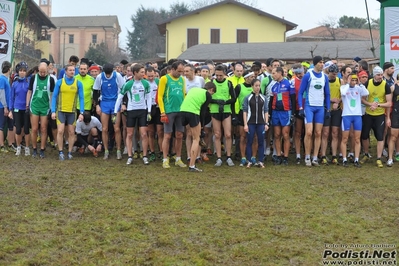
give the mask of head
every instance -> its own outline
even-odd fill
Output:
[[[342,79],[347,80],[347,78],[352,72],[352,70],[350,66],[346,65],[345,65],[341,67],[341,71]]]
[[[69,58],[69,64],[73,65],[74,67],[78,64],[79,60],[79,58],[77,56],[73,55]]]
[[[151,66],[150,66],[146,68],[145,71],[145,75],[147,76],[147,80],[151,82],[153,82],[155,80],[156,70]]]
[[[335,64],[333,64],[329,66],[328,71],[328,78],[331,80],[335,80],[339,71],[338,68],[339,67]]]
[[[300,64],[302,65],[304,69],[304,72],[305,74],[310,67],[310,63],[306,61],[304,61]]]
[[[88,64],[85,62],[81,62],[80,66],[79,67],[79,74],[84,77],[85,76],[88,74]]]
[[[48,65],[44,62],[43,62],[39,64],[38,68],[38,72],[39,76],[44,77],[46,77],[48,74]]]
[[[70,78],[74,77],[75,73],[75,65],[71,64],[67,64],[65,67],[65,73],[66,77]]]
[[[2,74],[7,75],[10,73],[11,69],[11,63],[8,61],[4,61],[2,64]]]
[[[212,82],[208,82],[205,84],[205,88],[212,96],[216,91],[216,85]]]
[[[209,69],[209,71],[208,78],[212,78],[212,77],[215,73],[215,66],[212,64],[211,63],[207,64],[207,65]]]
[[[252,66],[251,69],[252,72],[254,72],[254,75],[257,76],[263,72],[261,68],[262,64],[258,61],[255,61]]]
[[[83,121],[86,125],[90,124],[91,120],[91,115],[89,111],[85,111],[83,114]]]
[[[197,67],[195,69],[195,75],[197,76],[201,76],[201,68]]]
[[[271,58],[268,58],[266,61],[266,71],[269,73],[271,73],[273,68],[272,65],[272,61],[275,59]]]
[[[392,77],[395,71],[395,67],[394,67],[393,63],[389,62],[385,62],[383,66],[384,76],[389,78],[393,78]]]
[[[267,69],[267,67],[265,63],[263,63],[262,62],[261,67],[262,72],[265,72]]]
[[[358,74],[358,79],[361,84],[365,84],[368,80],[368,76],[367,72],[363,71],[360,71]]]
[[[288,69],[286,67],[282,67],[283,69],[283,77],[287,77],[288,75]]]
[[[50,62],[48,66],[49,72],[49,74],[54,74],[54,67],[53,63]]]
[[[145,69],[144,65],[140,64],[137,64],[132,67],[132,73],[135,80],[139,80],[143,79],[143,78],[145,74]]]
[[[209,67],[207,65],[203,65],[201,68],[201,73],[200,71],[201,76],[205,79],[208,79],[209,75]]]
[[[28,70],[28,64],[24,61],[21,62],[16,65],[16,72],[20,78],[25,78]]]
[[[111,64],[110,63],[106,63],[103,67],[103,70],[105,74],[109,76],[113,73],[114,69],[114,66]]]
[[[359,60],[357,64],[358,66],[358,71],[363,71],[363,70],[367,72],[369,68],[368,65],[367,61],[365,60],[360,60],[360,62]]]
[[[272,64],[271,62],[272,66],[272,69],[276,68],[281,66],[280,61],[276,59],[273,59]]]
[[[280,81],[284,78],[283,74],[284,76],[284,71],[282,67],[275,67],[277,68],[273,68],[272,73],[272,78],[276,81]]]
[[[158,66],[159,67],[157,62],[154,62],[153,61],[152,66],[155,70],[158,70]]]
[[[191,65],[185,65],[184,68],[184,75],[187,79],[192,80],[194,79],[195,73],[195,67]]]
[[[375,68],[374,66],[373,73],[373,78],[375,82],[381,82],[383,79],[383,69],[381,67],[377,66]]]
[[[245,78],[245,83],[247,84],[251,84],[252,80],[256,77],[255,76],[254,72],[248,71],[250,70],[245,70],[243,74],[244,80]]]
[[[315,56],[313,59],[314,70],[317,72],[321,72],[323,70],[324,64],[323,58],[320,56]]]
[[[357,83],[358,85],[358,76],[355,74],[351,74],[351,76],[350,85],[349,83],[350,87],[354,87]]]
[[[298,79],[302,79],[302,78],[304,75],[304,69],[302,65],[300,64],[296,64],[292,66],[293,73]]]
[[[89,69],[89,71],[90,75],[94,78],[96,78],[100,72],[100,69],[98,65],[92,65]]]
[[[216,80],[220,82],[224,81],[226,73],[225,72],[225,68],[221,65],[217,65],[219,66],[216,66],[215,70],[215,74]]]
[[[260,86],[261,84],[260,80],[256,79],[253,79],[251,83],[252,88],[254,93],[257,94],[259,94],[260,90]]]
[[[237,77],[242,77],[244,69],[243,65],[242,65],[238,63],[236,63],[234,67],[234,75]]]
[[[174,77],[174,78],[178,78],[183,75],[184,71],[184,63],[181,61],[177,61],[172,64],[171,69],[170,75]]]

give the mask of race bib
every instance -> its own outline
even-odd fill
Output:
[[[351,99],[350,101],[350,105],[351,107],[355,107],[356,105],[356,100],[355,99]]]

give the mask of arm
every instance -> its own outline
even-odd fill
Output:
[[[291,110],[294,111],[296,110],[296,95],[294,94],[290,94],[291,104],[292,107]]]
[[[236,96],[233,85],[229,80],[228,84],[229,88],[230,99],[226,101],[226,104],[235,104],[236,98]]]
[[[208,107],[210,102],[211,102],[212,98],[211,94],[208,92],[206,92],[206,101],[201,105],[200,114],[201,123],[201,127],[204,127],[205,125],[205,118]]]
[[[90,146],[89,145],[84,139],[80,133],[77,133],[77,141],[81,143],[86,147]]]
[[[51,112],[55,114],[56,110],[56,105],[58,97],[60,91],[60,87],[62,79],[61,79],[59,80],[58,80],[55,86],[53,94],[51,100]]]
[[[330,88],[329,81],[327,75],[325,75],[323,74],[325,78],[324,94],[325,96],[325,105],[328,111],[329,111],[331,106],[329,105],[331,105],[330,98]]]
[[[165,91],[167,80],[166,76],[164,76],[160,78],[158,89],[158,103],[160,110],[161,114],[164,114],[165,112],[165,107],[164,103],[163,98]]]
[[[298,101],[299,109],[303,109],[303,105],[302,107],[303,101],[303,95],[304,93],[307,89],[309,85],[308,82],[310,75],[309,73],[306,73],[302,79],[301,81],[300,88],[298,94]]]
[[[9,110],[12,111],[14,107],[15,95],[15,87],[16,83],[14,82],[11,87],[10,98]]]
[[[348,92],[349,88],[349,84],[344,84],[346,85],[342,85],[340,88],[341,97],[345,97],[347,92]]]
[[[118,110],[121,104],[125,94],[125,90],[123,89],[126,87],[123,87],[121,92],[118,95],[118,97],[115,104],[114,109],[114,114],[117,114],[118,112]]]
[[[78,89],[79,98],[80,114],[83,114],[84,112],[84,97],[83,86],[81,81],[77,81]]]

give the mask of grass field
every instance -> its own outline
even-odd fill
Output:
[[[224,166],[216,169],[213,165],[214,159],[201,166],[203,173],[190,173],[185,169],[173,167],[167,171],[161,168],[160,160],[146,167],[139,159],[129,166],[125,165],[125,159],[116,161],[114,153],[109,161],[87,155],[83,156],[77,155],[70,161],[58,162],[56,152],[50,151],[44,160],[14,156],[10,153],[0,155],[1,174],[0,183],[0,265],[322,265],[322,255],[326,244],[399,244],[399,198],[398,163],[392,168],[378,169],[372,162],[359,169],[352,167],[332,166],[307,168],[303,165],[272,166],[268,160],[265,169],[248,169]]]

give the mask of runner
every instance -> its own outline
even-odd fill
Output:
[[[41,143],[39,156],[43,159],[45,156],[44,152],[46,146],[47,134],[48,116],[50,109],[50,101],[55,85],[55,79],[48,74],[48,67],[45,62],[40,63],[38,68],[39,72],[31,77],[26,102],[28,103],[26,108],[30,110],[30,120],[32,131],[32,145],[33,151],[32,156],[35,157],[37,156],[37,144],[36,140],[38,135],[39,125],[40,124]]]
[[[52,97],[51,106],[51,117],[53,120],[57,120],[57,140],[59,152],[59,160],[62,161],[65,159],[63,151],[65,125],[67,125],[68,133],[68,141],[70,144],[68,147],[68,152],[67,159],[73,159],[72,153],[73,145],[75,141],[76,112],[77,106],[77,96],[79,95],[80,100],[79,105],[80,114],[79,115],[79,121],[83,121],[84,104],[83,87],[82,83],[75,78],[75,70],[74,65],[68,64],[65,68],[65,77],[57,81]],[[45,137],[43,141],[47,141]]]

